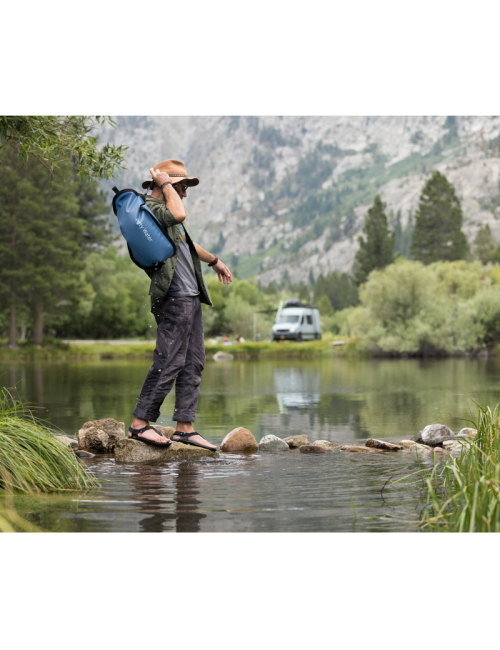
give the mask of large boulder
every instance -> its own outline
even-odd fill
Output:
[[[404,448],[400,445],[389,443],[388,442],[376,439],[369,439],[366,443],[366,447],[378,449],[385,451],[399,451]]]
[[[118,441],[125,438],[125,430],[123,422],[119,422],[111,418],[104,419],[86,422],[78,432],[79,448],[97,454],[101,453],[108,454],[113,452]]]
[[[338,445],[326,440],[317,440],[310,444],[313,446],[322,448],[328,450],[338,449],[340,445]]]
[[[285,441],[274,435],[270,434],[271,435],[264,436],[259,443],[259,451],[289,451],[289,446]]]
[[[425,427],[420,434],[418,442],[433,447],[439,445],[446,440],[453,438],[455,435],[453,431],[446,426],[441,424],[432,424]]]
[[[188,459],[195,459],[207,456],[215,458],[219,457],[218,452],[212,452],[208,450],[177,442],[173,442],[172,445],[165,449],[150,445],[137,440],[126,438],[118,441],[115,446],[115,460],[119,463],[138,463]]]
[[[309,445],[308,436],[305,434],[301,434],[303,435],[290,436],[282,440],[288,444],[289,448],[299,448],[303,445]]]
[[[247,429],[242,427],[238,427],[227,434],[221,443],[220,448],[221,452],[254,452],[258,450],[258,444],[252,433]]]

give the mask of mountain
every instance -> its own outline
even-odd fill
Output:
[[[127,170],[122,177],[105,184],[138,188],[149,176],[149,167],[163,159],[172,158],[184,161],[190,174],[200,178],[200,186],[189,190],[186,204],[190,226],[197,241],[207,249],[218,254],[241,278],[256,276],[264,285],[280,280],[286,269],[292,282],[308,281],[311,268],[315,277],[335,269],[350,272],[366,213],[377,193],[385,200],[391,225],[408,234],[422,187],[433,170],[441,170],[455,187],[464,211],[464,232],[471,241],[480,226],[488,223],[495,240],[500,240],[500,117],[155,117],[114,117],[118,126],[103,133],[102,140],[128,146]]]

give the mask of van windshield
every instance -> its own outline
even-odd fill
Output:
[[[299,322],[300,315],[286,315],[282,314],[282,316],[281,314],[276,322],[280,324],[285,323],[295,323]]]

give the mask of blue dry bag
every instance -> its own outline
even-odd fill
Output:
[[[131,189],[126,189],[119,191],[116,187],[112,187],[115,193],[112,204],[114,212],[118,219],[121,232],[127,243],[129,254],[133,262],[145,271],[154,270],[164,263],[166,259],[172,257],[174,252],[173,242],[166,231],[146,205],[145,196]]]

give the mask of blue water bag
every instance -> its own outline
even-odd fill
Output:
[[[114,187],[115,195],[113,199],[113,210],[118,219],[121,232],[128,245],[129,253],[132,261],[144,270],[151,270],[156,268],[174,255],[174,248],[173,243],[166,231],[146,205],[144,196],[131,189],[127,189],[119,191]]]

